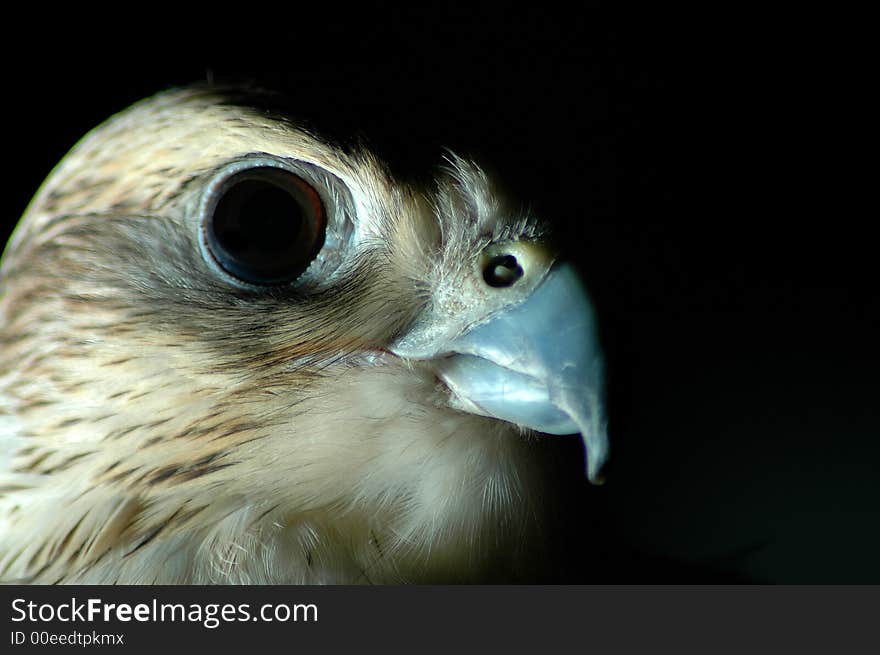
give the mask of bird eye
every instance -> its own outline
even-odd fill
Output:
[[[306,181],[289,171],[269,166],[246,169],[225,179],[212,194],[205,207],[202,225],[204,243],[217,264],[229,274],[248,283],[260,285],[279,284],[295,280],[309,265],[323,245],[326,223],[325,213],[319,194]]]

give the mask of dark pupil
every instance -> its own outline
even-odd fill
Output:
[[[303,254],[300,236],[305,218],[300,202],[287,191],[267,181],[251,179],[239,182],[225,193],[215,208],[213,218],[213,230],[221,261],[233,274],[257,282],[266,282],[286,278],[299,272]]]

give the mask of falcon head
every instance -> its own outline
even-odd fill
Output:
[[[35,197],[9,243],[0,270],[0,579],[10,581],[100,583],[356,583],[478,580],[499,567],[514,581],[529,567],[530,543],[540,542],[544,471],[539,464],[541,449],[558,434],[581,434],[585,445],[587,477],[597,482],[607,449],[602,402],[602,364],[591,303],[573,268],[551,246],[543,219],[508,207],[477,164],[450,155],[429,190],[400,184],[367,150],[333,146],[280,116],[256,108],[237,93],[199,87],[172,91],[139,103],[92,131],[59,164]]]

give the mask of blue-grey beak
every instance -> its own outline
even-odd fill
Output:
[[[603,396],[603,363],[593,306],[576,270],[569,264],[557,262],[545,247],[533,242],[518,241],[495,245],[483,255],[483,260],[464,281],[437,292],[430,313],[407,336],[391,348],[396,354],[413,359],[430,360],[436,373],[451,391],[450,405],[462,411],[499,419],[546,434],[581,434],[585,448],[587,477],[594,483],[602,483],[601,468],[609,456]],[[484,278],[493,261],[502,261],[512,269],[503,271],[510,281],[495,285]]]
[[[436,363],[437,372],[456,396],[460,409],[504,420],[548,434],[581,434],[586,450],[588,478],[594,483],[600,481],[600,471],[608,456],[608,443],[603,407],[603,365],[592,304],[575,270],[569,264],[558,264],[549,270],[544,279],[525,301],[496,315],[452,341],[450,349],[454,354]]]

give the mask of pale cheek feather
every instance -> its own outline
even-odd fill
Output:
[[[474,572],[493,559],[503,559],[517,549],[518,540],[529,530],[537,499],[526,496],[522,485],[535,490],[528,440],[496,421],[458,414],[431,403],[434,381],[417,372],[393,368],[360,370],[315,388],[308,402],[308,412],[297,421],[295,434],[279,430],[260,447],[253,443],[252,476],[237,476],[234,484],[243,495],[257,487],[279,504],[279,510],[267,518],[284,527],[272,539],[286,556],[294,559],[299,576],[334,577],[360,582],[420,580],[427,575],[449,580],[465,571]],[[353,579],[342,573],[353,568],[357,574]],[[277,560],[271,564],[284,570],[285,563]],[[311,560],[310,566],[301,566],[303,557]],[[306,470],[294,462],[310,462]],[[297,513],[283,511],[285,507],[298,508]],[[248,458],[247,446],[238,454]]]

